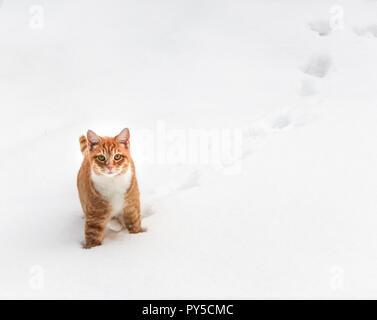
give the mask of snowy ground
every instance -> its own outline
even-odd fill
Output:
[[[377,0],[338,1],[266,0],[242,1],[146,1],[17,1],[2,0],[0,10],[0,132],[1,136],[0,178],[0,298],[308,298],[377,298],[377,124]],[[149,231],[137,235],[108,231],[104,245],[87,251],[82,248],[84,222],[76,190],[76,175],[82,159],[77,138],[89,128],[101,135],[116,135],[124,127],[130,127],[132,147],[142,194],[143,224]],[[229,147],[221,140],[221,147],[236,150],[219,164],[188,163],[189,156],[195,153],[181,142],[195,129],[220,132],[229,129],[235,138]],[[171,161],[177,150],[187,150],[179,161]],[[164,140],[159,133],[162,126],[170,138]]]

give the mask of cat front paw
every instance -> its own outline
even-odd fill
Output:
[[[84,245],[84,249],[89,249],[94,247],[99,246],[102,244],[101,241],[95,240],[90,240],[85,242],[87,243]]]
[[[130,234],[131,233],[139,233],[147,231],[145,230],[147,229],[143,229],[140,225],[128,225],[127,228]]]

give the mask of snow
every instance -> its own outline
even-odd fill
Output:
[[[377,257],[377,205],[376,90],[377,76],[376,1],[261,1],[119,1],[49,1],[37,6],[32,1],[2,1],[0,9],[0,103],[1,107],[0,210],[0,298],[62,299],[103,298],[107,299],[234,298],[375,298]],[[104,245],[88,250],[82,249],[84,221],[76,189],[76,176],[82,160],[78,139],[89,128],[101,135],[117,135],[125,126],[130,128],[132,150],[141,192],[144,233],[132,234],[107,230]],[[220,144],[198,145],[191,136],[198,131],[205,135],[211,132],[220,139]]]

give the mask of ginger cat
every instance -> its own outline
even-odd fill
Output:
[[[101,244],[103,240],[105,227],[111,219],[117,219],[122,226],[128,229],[130,233],[137,233],[142,231],[141,222],[139,192],[135,171],[135,166],[130,154],[129,131],[126,127],[121,133],[114,137],[101,137],[89,129],[86,138],[83,134],[79,139],[81,151],[84,157],[77,179],[77,184],[81,205],[85,214],[85,234],[86,248],[90,248]]]

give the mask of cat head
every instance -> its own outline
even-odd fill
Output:
[[[130,134],[127,128],[121,131],[116,137],[101,137],[96,134],[92,130],[88,130],[87,134],[88,150],[88,154],[92,171],[97,175],[99,175],[111,177],[123,174],[127,171],[130,160],[130,147],[129,140]]]

